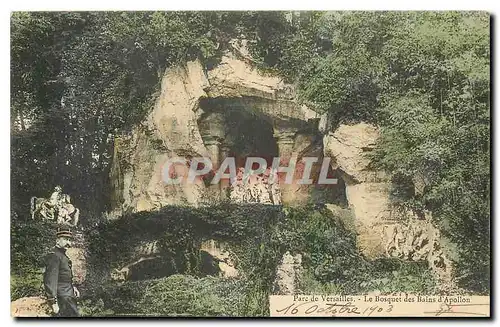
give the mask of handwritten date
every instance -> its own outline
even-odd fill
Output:
[[[362,316],[369,316],[376,312],[392,312],[392,305],[384,306],[374,305],[361,308],[351,302],[341,303],[333,302],[335,303],[320,303],[312,301],[310,302],[295,302],[281,309],[277,309],[275,313],[280,313],[283,315],[310,315],[317,314],[335,316],[345,314],[352,314]]]

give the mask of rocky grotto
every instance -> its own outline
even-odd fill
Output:
[[[172,216],[180,216],[193,209],[201,218],[214,203],[232,203],[247,208],[252,205],[276,207],[275,215],[313,205],[323,208],[323,219],[342,218],[335,223],[342,225],[346,233],[355,234],[355,250],[366,260],[394,258],[410,262],[426,262],[442,289],[453,289],[451,277],[452,267],[440,234],[434,225],[430,212],[421,217],[411,212],[396,211],[389,202],[390,182],[384,172],[372,170],[367,156],[377,143],[379,128],[369,123],[339,124],[325,114],[320,114],[297,102],[294,85],[285,84],[281,78],[259,72],[240,50],[227,51],[218,65],[209,71],[197,60],[167,69],[162,79],[161,88],[156,101],[145,120],[114,139],[114,153],[110,179],[113,185],[111,210],[106,215],[106,222],[87,233],[72,255],[77,275],[83,278],[106,281],[117,290],[131,283],[168,277],[179,273],[189,275],[190,269],[200,276],[211,276],[232,281],[250,276],[248,267],[242,266],[238,248],[247,246],[244,236],[240,238],[237,230],[227,230],[211,221],[202,226],[215,229],[206,234],[198,231],[161,233],[177,222]],[[319,185],[283,184],[273,191],[263,178],[248,185],[231,186],[226,182],[213,185],[200,178],[194,183],[166,184],[162,177],[165,162],[174,157],[208,157],[216,166],[229,156],[236,158],[237,169],[243,167],[247,157],[288,158],[292,156],[320,158],[311,168],[312,179],[318,178],[323,157],[331,158],[329,175],[339,179],[336,185]],[[273,263],[269,292],[275,294],[292,294],[300,287],[298,280],[304,265],[304,254],[283,244],[280,255]],[[44,315],[43,302],[39,297],[18,298],[12,305],[13,315]],[[152,217],[150,229],[135,226],[131,220]],[[248,209],[254,220],[267,209]],[[97,243],[98,235],[116,243],[110,246]],[[176,166],[176,175],[186,174],[186,166]],[[158,223],[162,216],[169,216],[166,224]],[[167,239],[191,235],[194,239]],[[164,212],[164,207],[182,207]],[[105,301],[100,303],[102,307],[113,306]],[[259,235],[265,235],[266,221]],[[179,224],[191,224],[186,220],[180,220]],[[87,300],[95,306],[96,298]],[[145,231],[157,229],[152,234]],[[177,252],[181,248],[190,250]]]

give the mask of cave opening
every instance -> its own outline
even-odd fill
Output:
[[[220,151],[219,163],[227,157],[234,157],[235,159],[237,168],[244,167],[247,157],[257,157],[266,159],[268,167],[272,165],[272,160],[279,155],[277,143],[273,135],[274,131],[271,119],[261,112],[252,104],[252,100],[246,100],[226,98],[208,98],[200,101],[200,107],[204,112],[199,121],[199,125],[205,144],[207,145],[207,140],[212,140],[214,137],[218,139]]]
[[[269,168],[272,164],[273,158],[279,156],[278,146],[273,136],[273,125],[261,115],[252,111],[243,111],[232,109],[227,112],[228,126],[228,132],[227,136],[232,142],[229,155],[233,155],[236,159],[236,167],[244,167],[247,157],[259,157],[265,159]]]
[[[327,176],[338,180],[338,184],[317,184],[319,172],[323,159],[323,138],[317,127],[317,122],[300,120],[282,115],[280,104],[272,103],[267,100],[253,97],[240,97],[236,98],[205,98],[200,101],[199,106],[202,111],[198,124],[203,141],[210,155],[215,171],[227,156],[235,159],[236,168],[239,173],[245,166],[248,157],[256,157],[265,159],[268,169],[272,166],[274,158],[293,153],[299,154],[297,164],[305,157],[314,157],[319,158],[310,175],[313,180],[313,185],[299,185],[298,180],[304,175],[297,169],[292,186],[280,184],[277,191],[273,194],[272,187],[265,185],[260,190],[254,187],[253,191],[248,187],[240,187],[240,202],[253,203],[264,203],[297,205],[306,204],[336,204],[344,207],[348,207],[344,180],[337,170],[329,166]],[[264,173],[255,178],[259,183],[267,184],[268,175]],[[269,198],[265,195],[265,200],[253,198],[252,193],[270,193]],[[235,190],[234,186],[227,197],[231,198]],[[219,189],[213,186],[209,186],[217,193]],[[259,164],[255,163],[252,169],[257,169]],[[211,180],[215,172],[206,179]],[[227,168],[225,173],[230,172]]]

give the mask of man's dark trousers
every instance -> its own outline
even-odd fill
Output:
[[[60,317],[79,317],[80,315],[78,311],[77,305],[75,297],[58,297],[59,313],[55,316]]]

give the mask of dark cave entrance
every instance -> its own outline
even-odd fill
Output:
[[[201,99],[199,105],[203,112],[198,121],[199,129],[205,144],[209,149],[214,139],[217,139],[218,162],[220,163],[227,157],[235,157],[236,169],[244,167],[248,157],[257,157],[266,159],[267,167],[272,167],[273,159],[280,156],[277,138],[282,130],[295,132],[294,140],[300,136],[303,140],[308,138],[310,143],[306,148],[298,146],[298,152],[302,151],[304,157],[313,156],[319,159],[317,165],[321,166],[323,158],[323,138],[314,124],[296,119],[287,119],[279,116],[279,107],[277,113],[270,116],[260,106],[268,105],[267,100],[253,97],[239,97],[237,98],[207,98]],[[340,172],[329,166],[327,177],[338,179],[338,184],[318,184],[315,177],[313,185],[300,186],[299,192],[307,193],[307,201],[303,196],[299,199],[301,204],[336,204],[342,207],[348,206],[344,181]],[[297,180],[303,175],[295,174]],[[256,163],[252,169],[258,168]]]
[[[225,152],[221,151],[221,161],[228,157],[234,157],[235,159],[237,168],[244,167],[247,157],[257,157],[265,159],[269,168],[272,164],[273,158],[279,156],[278,146],[273,134],[274,133],[271,119],[264,114],[258,111],[252,103],[252,99],[211,98],[200,100],[200,107],[203,109],[204,113],[199,120],[200,131],[202,131],[202,135],[216,135],[221,141],[221,148],[228,148]],[[216,122],[212,121],[215,113],[218,117]]]

